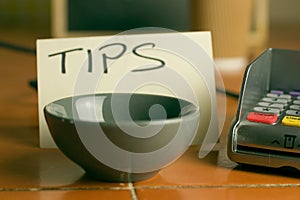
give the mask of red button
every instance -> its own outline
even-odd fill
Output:
[[[252,112],[248,114],[247,119],[248,121],[264,123],[269,124],[275,124],[278,119],[278,116],[276,114],[262,113],[256,112]]]

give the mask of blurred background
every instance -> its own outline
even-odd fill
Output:
[[[112,0],[88,0],[84,1],[76,0],[0,0],[0,40],[35,48],[35,39],[40,38],[95,35],[117,32],[131,28],[142,26],[160,26],[180,31],[197,30],[212,30],[217,25],[213,20],[204,26],[204,22],[198,19],[204,19],[213,18],[223,12],[225,16],[233,10],[235,6],[234,2],[227,8],[219,5],[218,0],[209,1],[215,3],[211,5],[205,5],[209,0]],[[300,1],[296,0],[248,0],[253,2],[251,10],[250,32],[256,29],[261,29],[263,38],[258,46],[257,43],[254,49],[249,48],[247,52],[247,56],[254,57],[267,47],[296,49],[300,49],[300,41],[299,37],[300,29],[300,12],[299,14]],[[221,30],[213,32],[213,42],[217,42],[217,33],[225,34]],[[227,22],[222,23],[220,26],[225,23],[225,30],[230,30],[226,24]],[[236,13],[235,18],[241,18],[241,14]],[[223,56],[215,52],[216,57]],[[233,29],[232,36],[236,33]],[[214,50],[219,48],[214,46]],[[230,2],[235,0],[226,0]]]

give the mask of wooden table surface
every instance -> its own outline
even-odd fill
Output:
[[[257,199],[299,199],[300,189],[300,181],[299,174],[288,173],[278,170],[255,167],[251,168],[238,166],[231,167],[218,165],[218,151],[211,152],[205,159],[198,159],[197,154],[199,147],[193,146],[176,162],[160,171],[158,175],[148,180],[135,183],[111,183],[96,181],[91,179],[85,175],[84,171],[68,159],[57,149],[40,149],[38,142],[37,92],[29,86],[28,82],[36,77],[36,57],[32,54],[0,48],[0,89],[1,93],[0,100],[0,199],[94,199],[167,199],[231,199]],[[40,35],[19,31],[9,31],[0,34],[0,39],[13,43],[33,48],[35,47],[35,39]],[[224,82],[227,89],[235,92],[239,92],[243,71],[235,73],[223,73]],[[294,43],[281,35],[277,34],[271,37],[270,41],[273,47],[292,48],[300,49],[299,38],[293,36]],[[230,123],[235,114],[238,99],[227,97],[227,114],[223,134],[227,134]]]

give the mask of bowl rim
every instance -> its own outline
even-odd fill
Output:
[[[160,124],[168,122],[169,123],[176,123],[179,121],[189,119],[199,115],[199,106],[196,105],[189,101],[184,99],[171,96],[158,94],[140,93],[112,93],[106,92],[104,93],[86,94],[74,96],[70,96],[58,99],[51,102],[45,105],[43,109],[45,114],[49,115],[55,118],[70,122],[71,123],[97,123],[101,125],[113,125],[118,124],[123,125],[127,125],[131,123],[134,121],[137,125],[144,126],[148,125],[150,121],[153,125],[158,124]],[[193,109],[181,115],[179,114],[178,116],[169,118],[162,119],[140,120],[132,120],[128,121],[129,120],[119,121],[117,123],[113,121],[92,121],[76,119],[68,117],[60,116],[57,115],[52,112],[48,111],[47,107],[52,104],[65,99],[76,98],[86,97],[91,96],[102,96],[107,95],[110,94],[129,94],[138,95],[153,96],[157,96],[166,98],[177,99],[186,102],[193,107]]]

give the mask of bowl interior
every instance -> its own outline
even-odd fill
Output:
[[[193,104],[184,100],[172,97],[159,95],[141,94],[117,93],[103,93],[105,94],[86,95],[64,98],[49,104],[45,107],[46,111],[59,118],[63,118],[71,120],[112,123],[116,120],[123,122],[134,120],[135,122],[142,121],[173,119],[181,117],[197,111],[197,107]]]

